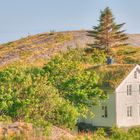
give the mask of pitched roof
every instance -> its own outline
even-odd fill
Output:
[[[114,64],[110,65],[105,65],[95,66],[89,69],[95,70],[99,76],[99,85],[102,89],[107,90],[114,90],[125,78],[132,70],[136,65],[132,64]]]

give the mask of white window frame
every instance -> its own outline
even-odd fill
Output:
[[[133,110],[132,106],[127,106],[127,110],[126,114],[127,112],[127,117],[132,117]]]
[[[132,85],[127,85],[127,95],[132,95]]]
[[[138,108],[139,116],[140,118],[140,104],[138,104]]]

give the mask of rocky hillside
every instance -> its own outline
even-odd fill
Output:
[[[87,36],[87,32],[85,31],[68,31],[64,32],[55,32],[39,34],[33,36],[29,36],[16,41],[0,45],[0,67],[6,66],[10,64],[17,63],[23,65],[31,64],[34,65],[39,65],[39,66],[43,65],[46,60],[47,58],[47,60],[55,54],[59,52],[63,52],[68,50],[70,48],[75,48],[79,47],[81,48],[86,47],[86,44],[91,43],[93,42],[93,38]],[[128,43],[133,46],[140,46],[140,34],[132,34],[134,35],[129,35],[129,38]]]

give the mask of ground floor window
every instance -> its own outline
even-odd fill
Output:
[[[107,106],[102,106],[102,116],[103,118],[107,118],[108,116],[108,110]]]
[[[127,106],[127,117],[132,117],[132,106]]]

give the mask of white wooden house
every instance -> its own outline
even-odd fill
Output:
[[[114,126],[121,127],[129,127],[136,126],[140,125],[140,66],[138,65],[132,65],[128,64],[116,65],[115,64],[111,65],[100,66],[97,68],[95,68],[100,75],[101,77],[100,82],[103,89],[108,95],[108,99],[104,101],[102,101],[100,105],[93,107],[93,111],[95,116],[92,118],[88,116],[87,117],[86,119],[82,119],[81,122],[85,122],[86,123],[91,124],[94,126],[99,126],[110,127]]]

